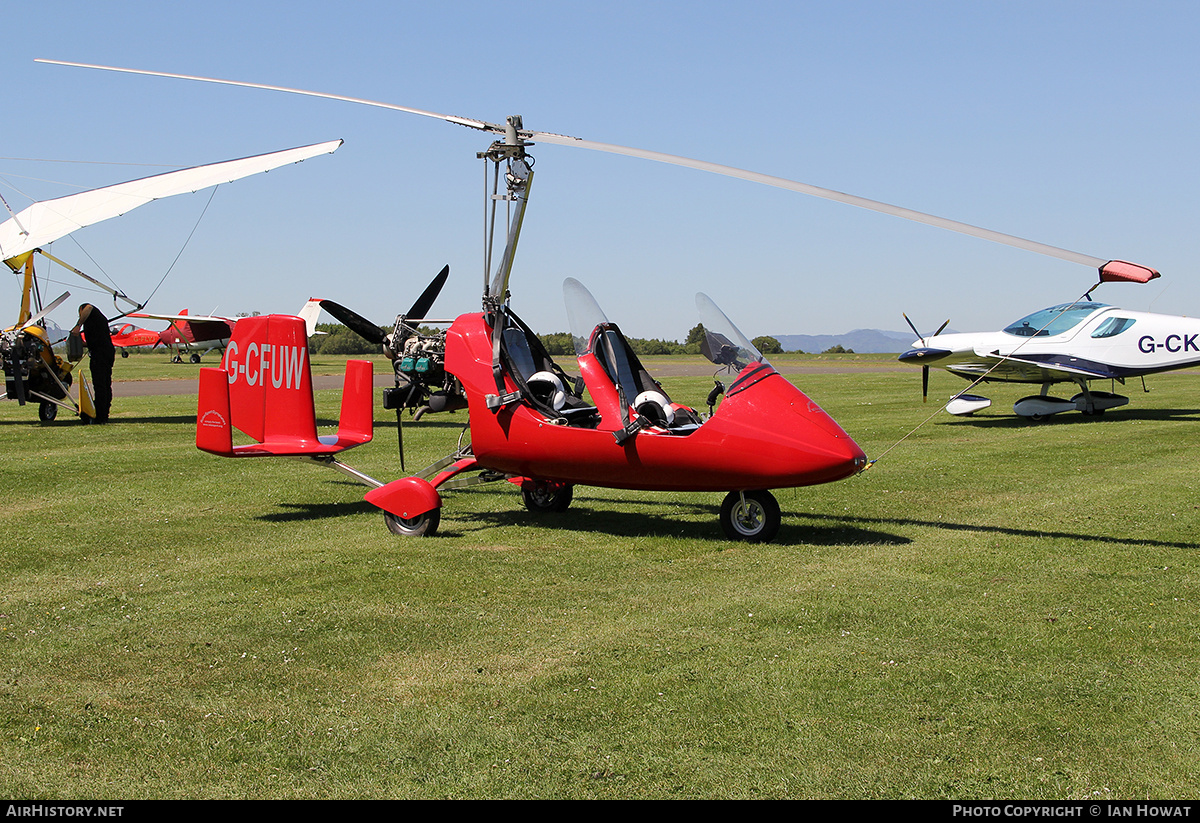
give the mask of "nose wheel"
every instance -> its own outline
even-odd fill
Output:
[[[412,518],[403,518],[385,511],[384,517],[387,528],[394,534],[407,537],[433,536],[437,532],[440,521],[440,507]]]
[[[774,496],[767,490],[741,492],[730,492],[723,501],[720,514],[720,523],[723,531],[728,539],[750,542],[770,542],[776,535],[781,523],[780,508]]]

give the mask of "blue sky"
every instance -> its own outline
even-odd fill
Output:
[[[347,141],[337,153],[222,187],[153,204],[55,243],[54,253],[89,273],[108,276],[132,295],[144,295],[171,269],[150,307],[161,312],[294,312],[310,296],[333,298],[382,323],[407,307],[441,265],[451,264],[451,281],[434,311],[444,317],[478,308],[482,284],[484,135],[434,120],[335,101],[38,64],[35,57],[116,65],[312,89],[494,121],[519,112],[529,128],[699,158],[812,183],[976,224],[1099,257],[1126,259],[1156,267],[1164,277],[1146,286],[1104,285],[1094,296],[1135,309],[1200,313],[1197,255],[1200,11],[1185,2],[1005,2],[647,3],[207,2],[203,4],[43,1],[5,9],[7,127],[0,162],[0,191],[11,206],[166,170],[338,138]],[[959,331],[995,328],[1041,306],[1074,299],[1096,280],[1087,268],[798,194],[634,159],[544,145],[535,149],[537,177],[512,282],[514,308],[539,331],[566,329],[561,283],[569,275],[585,283],[611,318],[633,336],[681,339],[696,321],[693,294],[706,291],[749,336],[905,328],[901,311],[929,330],[948,318]],[[18,292],[14,279],[0,311],[15,318]]]

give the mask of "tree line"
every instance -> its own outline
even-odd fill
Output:
[[[379,354],[379,348],[342,324],[318,324],[316,328],[320,333],[309,340],[309,351],[315,354],[344,355]],[[701,323],[691,329],[683,342],[653,338],[627,338],[633,351],[640,356],[691,354],[700,354],[705,330]],[[575,351],[572,336],[568,331],[537,335],[551,356],[574,355]],[[750,341],[760,352],[767,355],[783,353],[782,346],[776,338],[769,336],[759,336]],[[849,349],[835,345],[823,353],[854,353]],[[391,327],[380,327],[384,334],[391,334]]]

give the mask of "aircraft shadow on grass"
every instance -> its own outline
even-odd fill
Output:
[[[279,523],[314,520],[378,512],[377,508],[361,499],[345,502],[326,502],[309,504],[301,503],[277,503],[280,510],[273,513],[258,515],[256,519],[267,522]],[[359,488],[356,484],[347,482],[345,484]]]
[[[568,512],[533,515],[519,507],[519,500],[514,494],[514,508],[508,511],[471,513],[458,522],[444,522],[440,534],[451,537],[498,527],[533,526],[577,533],[587,532],[622,537],[657,536],[723,542],[707,522],[681,519],[685,517],[711,517],[719,506],[700,503],[665,503],[661,501],[621,499],[620,510],[591,508],[587,496],[578,495]],[[1038,529],[1031,529],[909,518],[881,518],[796,512],[781,527],[778,542],[819,546],[842,545],[901,545],[914,542],[912,538],[884,529],[900,527],[919,527],[1037,539],[1062,539],[1200,550],[1200,543]],[[340,503],[278,503],[281,510],[257,518],[269,522],[290,522],[375,512],[376,508],[362,500]],[[630,511],[637,507],[659,507],[670,505],[670,511],[664,514]],[[332,480],[328,482],[357,487],[349,480]],[[813,526],[810,521],[826,522],[830,525]],[[596,503],[607,503],[607,499],[591,498]],[[472,494],[472,490],[460,490],[455,494]]]
[[[983,417],[963,416],[940,420],[939,425],[976,427],[977,428],[1009,428],[1018,429],[1032,426],[1095,425],[1105,422],[1121,422],[1150,421],[1161,422],[1174,421],[1200,422],[1200,409],[1155,409],[1137,408],[1118,411],[1108,410],[1102,418],[1082,415],[1057,415],[1050,419],[1034,421],[1015,416],[987,416]]]
[[[1000,526],[915,519],[911,518],[875,518],[844,515],[826,515],[814,513],[803,513],[796,516],[812,520],[846,521],[867,524],[926,527],[952,531],[976,532],[1034,539],[1066,539],[1076,541],[1088,541],[1140,546],[1156,546],[1169,548],[1200,549],[1200,543],[1193,542],[1169,541],[1132,537],[1120,537],[1104,534],[1091,534],[1043,529],[1029,529]]]
[[[718,504],[670,502],[667,498],[642,500],[620,499],[620,510],[589,507],[589,497],[577,494],[568,512],[532,514],[521,507],[519,495],[513,494],[513,509],[499,512],[473,512],[459,521],[444,519],[439,535],[456,536],[495,528],[527,526],[576,533],[596,533],[621,538],[656,536],[718,542],[726,542],[719,534],[714,533],[708,520],[720,509]],[[812,527],[784,522],[777,539],[784,542],[817,545],[865,544],[898,545],[912,542],[910,538],[854,525]],[[378,511],[372,505],[360,500],[343,503],[279,503],[280,511],[258,516],[260,520],[271,522],[290,522]],[[629,510],[638,507],[668,508],[663,514]],[[354,488],[354,483],[347,480],[328,481]],[[591,498],[596,503],[615,502],[605,498]],[[705,521],[684,520],[685,517],[704,517]],[[454,494],[472,494],[478,491],[460,490]],[[830,520],[849,520],[853,518],[830,518]]]

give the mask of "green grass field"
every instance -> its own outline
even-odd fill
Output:
[[[777,542],[763,546],[725,542],[716,520],[721,495],[649,494],[579,488],[569,512],[528,514],[510,483],[447,494],[438,537],[399,539],[343,476],[288,460],[223,460],[195,450],[193,396],[118,398],[109,427],[36,423],[36,408],[0,402],[3,580],[0,592],[0,795],[27,798],[1197,798],[1200,767],[1200,543],[1195,456],[1200,440],[1200,376],[1185,371],[1123,388],[1133,403],[1094,420],[1075,413],[1032,425],[1010,415],[1022,387],[988,387],[994,407],[974,419],[933,418],[856,479],[778,493],[785,519]],[[876,458],[936,409],[920,403],[918,373],[853,368],[794,379]],[[466,419],[462,412],[404,425],[409,471],[452,451]],[[376,441],[346,455],[347,462],[383,480],[399,476],[394,416],[377,408]],[[196,368],[155,362],[117,362],[117,378],[191,376]],[[690,376],[663,381],[675,398],[701,407],[712,380]],[[932,396],[944,398],[964,384],[935,373]],[[333,424],[338,394],[321,392],[318,415]]]

